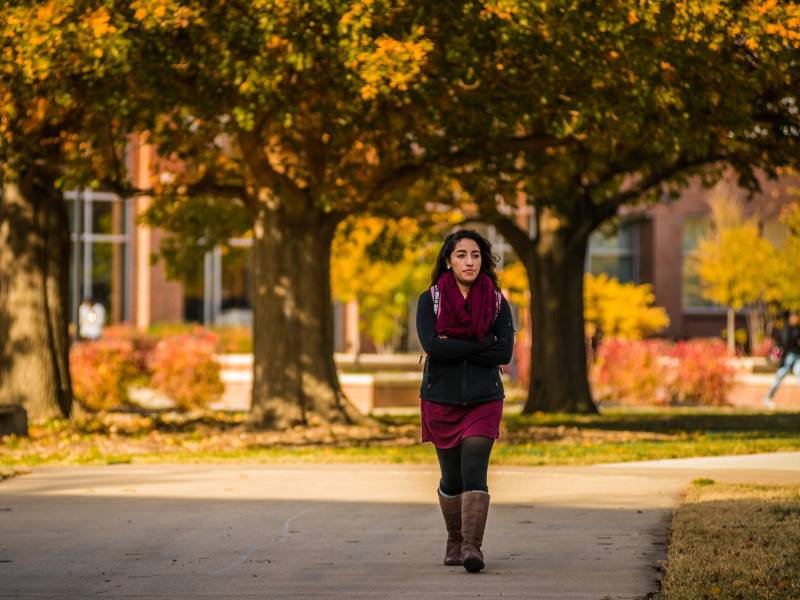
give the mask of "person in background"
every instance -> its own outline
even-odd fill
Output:
[[[106,313],[102,304],[98,302],[94,302],[90,296],[86,296],[83,300],[79,307],[78,324],[78,334],[81,339],[91,340],[95,340],[100,338],[105,323]]]
[[[774,408],[775,404],[774,400],[774,396],[783,379],[791,371],[798,379],[798,383],[800,383],[800,315],[795,312],[791,312],[780,333],[779,343],[782,353],[781,365],[777,371],[775,380],[768,393],[763,400],[764,404],[769,408]]]

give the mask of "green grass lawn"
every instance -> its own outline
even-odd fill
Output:
[[[242,414],[209,413],[201,417],[106,415],[80,421],[55,421],[32,427],[30,438],[5,437],[0,439],[0,466],[14,469],[46,464],[88,464],[178,462],[351,462],[429,464],[435,461],[432,445],[419,443],[419,416],[378,416],[374,427],[297,428],[283,432],[247,431]],[[800,451],[800,413],[763,413],[726,408],[642,409],[635,410],[618,408],[593,416],[563,414],[505,415],[501,437],[491,457],[494,465],[580,465],[609,462],[781,451]]]

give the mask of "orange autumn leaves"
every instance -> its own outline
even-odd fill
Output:
[[[374,46],[357,53],[353,63],[364,83],[360,90],[362,98],[369,101],[382,93],[388,93],[393,90],[404,92],[420,77],[425,57],[433,49],[433,44],[423,37],[424,29],[420,27],[414,38],[403,41],[386,36],[382,36],[375,41]]]
[[[119,35],[121,28],[113,23],[108,9],[104,5],[93,9],[85,6],[84,2],[51,2],[41,6],[18,6],[5,10],[4,19],[0,24],[0,37],[7,42],[3,44],[3,71],[10,75],[16,70],[29,81],[46,79],[62,69],[69,71],[86,65],[86,57],[103,57],[110,45],[122,43]]]
[[[341,47],[346,57],[345,63],[361,78],[360,95],[365,100],[371,100],[383,95],[389,95],[395,92],[405,92],[418,81],[422,80],[422,70],[427,56],[433,49],[433,42],[425,37],[425,29],[422,25],[417,27],[403,39],[386,34],[374,36],[371,30],[376,21],[381,19],[391,3],[380,0],[362,0],[351,3],[350,7],[340,18],[338,26],[340,34],[349,41]],[[394,4],[403,5],[407,3],[401,1]]]
[[[46,124],[51,128],[62,119],[81,110],[86,105],[81,90],[128,63],[128,41],[124,38],[125,20],[114,9],[113,4],[100,5],[79,0],[52,0],[46,3],[20,3],[4,8],[0,22],[0,156],[6,156],[15,143],[24,143],[25,139],[14,139],[14,135],[27,136]],[[64,137],[57,134],[54,139]]]

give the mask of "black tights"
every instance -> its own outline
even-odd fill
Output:
[[[487,481],[487,475],[489,459],[494,439],[482,436],[470,436],[463,439],[460,446],[444,449],[436,448],[437,456],[439,461],[441,473],[440,488],[443,493],[449,495],[456,495],[466,491],[474,491],[478,490],[488,492]]]

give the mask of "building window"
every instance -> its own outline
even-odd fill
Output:
[[[132,208],[130,201],[121,199],[115,194],[90,190],[71,190],[64,193],[71,231],[72,252],[70,264],[70,314],[72,324],[77,322],[78,307],[84,298],[89,297],[102,304],[106,311],[106,324],[114,324],[132,320],[131,285],[133,255],[131,250]]]
[[[777,248],[783,248],[791,234],[789,227],[784,223],[783,223],[775,219],[759,223],[761,236]]]
[[[687,218],[682,223],[682,303],[684,309],[719,309],[719,306],[702,296],[702,283],[694,268],[690,257],[700,242],[708,233],[710,226],[710,220],[706,218]]]
[[[635,222],[621,223],[614,234],[607,235],[599,231],[592,234],[589,241],[586,270],[594,275],[602,273],[615,278],[624,283],[637,281],[636,262],[636,227]]]
[[[208,324],[243,325],[252,325],[252,238],[235,238],[225,247],[218,247],[206,254],[203,262],[194,273],[184,279],[184,320]]]
[[[183,274],[182,280],[183,290],[183,319],[188,322],[205,323],[205,282],[206,260],[195,263],[192,272]]]
[[[216,315],[216,322],[221,324],[252,325],[252,239],[238,239],[232,241],[230,246],[222,250],[218,250],[219,277],[218,300],[218,311]]]

